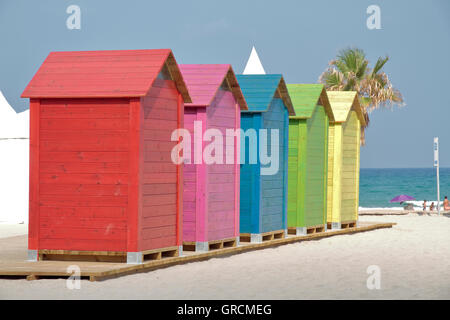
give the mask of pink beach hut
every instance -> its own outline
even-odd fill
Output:
[[[239,237],[239,199],[240,185],[239,140],[238,136],[231,137],[229,128],[233,130],[240,129],[240,111],[248,109],[244,98],[231,66],[227,64],[217,64],[205,65],[195,64],[191,65],[181,64],[180,69],[189,91],[193,102],[185,104],[185,129],[189,130],[191,141],[190,159],[184,155],[183,231],[183,242],[184,250],[206,251],[226,247],[237,246]],[[222,136],[223,146],[222,150],[215,149],[211,151],[212,143],[216,141],[219,132]],[[208,155],[212,155],[214,159],[207,159]],[[234,144],[229,145],[230,139]]]

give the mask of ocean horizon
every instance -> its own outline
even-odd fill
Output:
[[[436,168],[431,167],[427,168],[360,168],[360,192],[359,207],[364,209],[369,208],[403,208],[399,203],[390,203],[389,201],[396,196],[402,194],[406,194],[414,197],[417,201],[409,201],[417,208],[422,208],[423,200],[427,200],[427,207],[433,202],[437,205],[437,193]],[[450,196],[450,168],[440,168],[440,196],[441,204],[445,195]]]

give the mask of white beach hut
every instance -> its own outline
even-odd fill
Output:
[[[250,74],[266,74],[259,57],[254,46],[253,47],[245,68],[243,72],[243,74],[249,75]]]
[[[28,222],[28,195],[29,151],[29,110],[18,113],[11,107],[0,90],[0,223],[3,222],[15,223]]]

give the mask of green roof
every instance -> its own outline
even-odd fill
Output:
[[[322,95],[322,102],[329,117],[332,122],[334,119],[330,105],[323,84],[287,84],[287,88],[295,111],[295,116],[289,118],[311,118],[315,108],[319,104],[319,99]]]

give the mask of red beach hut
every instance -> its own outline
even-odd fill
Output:
[[[180,68],[192,98],[192,103],[185,104],[185,128],[191,133],[191,154],[190,161],[184,165],[183,226],[183,241],[185,250],[207,251],[211,249],[237,245],[239,237],[239,211],[240,173],[239,136],[231,136],[229,129],[235,131],[240,129],[240,111],[248,109],[244,98],[231,66],[227,64],[193,65],[186,65],[181,64]],[[218,152],[224,153],[213,163],[209,163],[205,158],[205,153],[207,146],[210,142],[203,140],[208,131],[222,136],[223,147],[221,151],[214,149],[214,154]],[[200,161],[195,159],[195,151],[200,149],[202,157]],[[227,135],[233,141],[233,145],[228,145]]]
[[[142,263],[144,259],[178,255],[182,240],[182,167],[173,163],[170,150],[178,143],[170,140],[172,131],[183,126],[183,104],[191,100],[171,49],[157,50],[135,50],[68,52],[51,52],[23,93],[22,98],[30,98],[30,165],[29,260],[45,259],[108,260]]]

